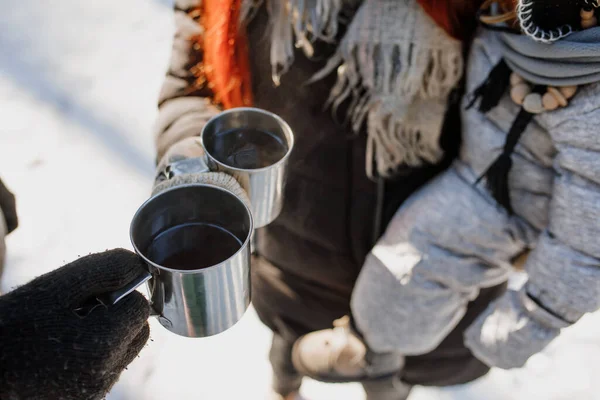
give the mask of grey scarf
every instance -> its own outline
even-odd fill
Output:
[[[462,43],[451,38],[427,16],[415,0],[365,0],[360,6],[338,47],[336,54],[328,61],[326,68],[314,77],[313,82],[337,70],[338,80],[331,91],[328,104],[334,108],[346,100],[350,100],[348,116],[353,131],[357,133],[365,121],[368,135],[366,162],[367,175],[391,176],[401,165],[417,166],[438,161],[442,155],[439,140],[448,95],[461,78],[463,68]],[[312,42],[317,39],[331,42],[335,40],[342,11],[346,6],[355,7],[361,0],[265,0],[270,16],[271,32],[271,62],[273,70],[273,81],[277,84],[293,62],[294,46],[301,48],[308,57],[313,55]],[[254,7],[259,0],[245,0]]]
[[[525,35],[519,35],[504,33],[498,35],[503,48],[503,56],[510,68],[531,83],[543,85],[558,86],[582,85],[600,81],[600,26],[574,33],[563,39],[550,44],[535,41]]]

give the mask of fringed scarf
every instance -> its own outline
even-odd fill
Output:
[[[463,70],[462,43],[449,35],[460,36],[458,13],[439,12],[439,8],[449,10],[450,0],[419,0],[428,7],[423,8],[414,0],[353,0],[265,0],[270,17],[271,33],[271,59],[273,82],[277,85],[294,61],[294,47],[301,48],[308,57],[313,56],[313,42],[317,40],[334,41],[338,33],[338,26],[345,10],[359,7],[335,53],[324,68],[312,80],[318,80],[337,70],[338,79],[329,96],[328,105],[334,108],[349,100],[348,118],[353,131],[358,133],[365,122],[368,137],[366,168],[368,176],[390,177],[402,166],[415,167],[439,161],[442,155],[439,139],[448,95],[460,80]],[[246,105],[252,100],[249,93],[250,77],[247,68],[244,27],[252,13],[263,0],[204,0],[202,13],[204,61],[204,74],[217,99],[226,108]]]

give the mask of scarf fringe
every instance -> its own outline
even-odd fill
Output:
[[[414,0],[407,0],[405,4],[392,1],[368,0],[363,2],[338,48],[338,52],[329,59],[325,67],[311,78],[308,83],[318,81],[337,69],[337,80],[331,91],[326,104],[336,114],[341,104],[349,104],[346,117],[353,133],[358,133],[366,121],[368,140],[367,161],[369,176],[373,177],[373,161],[380,176],[389,177],[402,166],[415,167],[440,161],[442,154],[439,139],[448,94],[458,84],[463,72],[462,43],[449,37],[423,10]],[[338,34],[338,25],[346,6],[358,6],[358,0],[266,0],[271,28],[271,61],[273,82],[277,85],[294,61],[294,47],[299,48],[310,58],[314,55],[313,43],[316,39],[333,42]],[[434,107],[414,108],[414,102]],[[243,0],[255,5],[264,0]],[[251,13],[241,11],[245,16]]]
[[[367,175],[371,177],[375,175],[372,170],[374,160],[378,175],[384,177],[394,176],[400,166],[418,167],[426,163],[436,163],[442,158],[443,152],[437,142],[429,143],[423,140],[428,135],[423,133],[420,127],[408,125],[398,121],[394,115],[387,114],[379,115],[375,114],[369,114],[366,166]],[[435,136],[439,139],[439,135]]]
[[[294,47],[302,49],[306,56],[310,58],[314,55],[313,41],[318,40],[333,42],[338,34],[338,18],[344,6],[343,0],[266,0],[271,23],[271,50],[272,80],[278,87],[282,75],[286,73],[294,61]],[[252,2],[256,4],[256,0],[245,0],[245,2]]]
[[[372,177],[372,160],[375,159],[378,174],[385,177],[392,176],[401,164],[412,167],[438,162],[443,154],[439,144],[439,137],[443,116],[434,115],[418,116],[409,115],[406,111],[412,99],[439,101],[445,102],[449,93],[457,84],[462,76],[463,60],[460,47],[445,49],[421,47],[413,42],[387,46],[366,44],[358,44],[350,48],[349,54],[338,53],[330,59],[325,68],[312,77],[311,82],[322,79],[337,68],[337,80],[331,91],[326,104],[335,114],[341,104],[350,100],[347,115],[352,131],[358,133],[366,119],[369,142],[367,154],[367,174]]]
[[[249,22],[253,19],[261,5],[263,4],[263,0],[241,0],[240,19],[240,25],[244,27],[248,25]]]

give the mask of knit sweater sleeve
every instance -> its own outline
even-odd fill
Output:
[[[490,307],[466,333],[467,344],[480,359],[490,365],[505,368],[520,367],[532,355],[544,347],[559,334],[560,329],[574,323],[586,313],[594,312],[600,308],[600,140],[598,133],[600,121],[600,85],[592,85],[582,89],[569,107],[549,118],[548,130],[556,147],[557,153],[554,165],[555,175],[550,206],[549,223],[527,261],[526,268],[529,279],[519,294],[510,291],[501,299]]]
[[[199,135],[202,128],[207,121],[220,110],[211,102],[212,93],[204,83],[199,84],[193,72],[198,62],[202,60],[202,51],[198,42],[192,38],[203,35],[202,29],[199,23],[199,7],[202,0],[175,0],[174,12],[175,16],[175,31],[169,67],[159,97],[159,112],[154,129],[157,163],[172,145],[186,138]]]

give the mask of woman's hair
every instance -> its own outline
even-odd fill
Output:
[[[476,17],[477,11],[485,0],[417,0],[430,17],[451,36],[460,40],[468,39],[473,32],[477,24]]]

